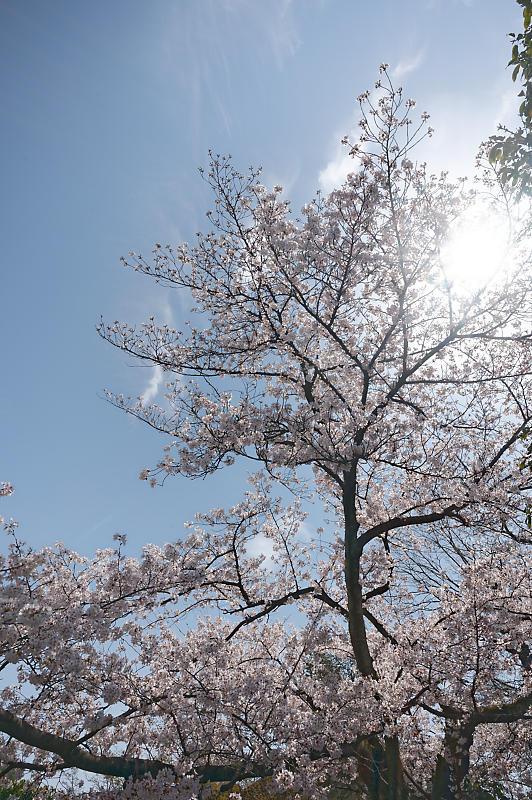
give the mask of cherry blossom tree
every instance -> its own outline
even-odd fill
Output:
[[[531,415],[531,290],[528,216],[512,226],[513,254],[505,269],[470,291],[451,279],[440,249],[462,210],[488,192],[492,209],[499,203],[496,180],[485,181],[476,193],[411,161],[411,151],[428,132],[426,115],[413,122],[413,103],[392,87],[383,68],[383,83],[361,97],[361,142],[347,142],[354,168],[340,189],[316,197],[295,217],[280,188],[264,189],[257,170],[240,173],[229,158],[214,156],[205,177],[215,195],[209,230],[191,246],[156,246],[149,260],[131,253],[126,263],[160,283],[190,292],[196,315],[183,332],[150,320],[139,328],[101,322],[100,334],[117,347],[165,371],[168,393],[160,406],[109,394],[111,401],[169,437],[160,463],[140,475],[155,484],[175,474],[201,478],[241,460],[251,465],[249,484],[236,505],[198,513],[185,539],[162,547],[147,545],[139,559],[125,556],[123,539],[87,560],[62,546],[35,551],[19,542],[14,522],[5,522],[13,541],[1,565],[2,667],[12,679],[1,694],[2,774],[60,775],[72,768],[121,781],[100,791],[101,797],[208,797],[220,783],[227,792],[243,782],[267,778],[271,790],[302,798],[402,798],[529,797],[532,786],[532,536],[526,522],[531,475],[520,469]]]

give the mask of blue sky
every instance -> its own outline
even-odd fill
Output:
[[[1,302],[0,479],[15,483],[16,493],[2,503],[1,513],[21,521],[21,537],[39,546],[60,539],[85,553],[110,543],[114,532],[127,532],[133,551],[147,541],[162,542],[182,535],[183,523],[198,509],[222,504],[240,491],[243,471],[227,472],[206,481],[172,480],[154,491],[137,477],[141,469],[157,462],[165,439],[103,401],[103,387],[136,395],[158,389],[157,375],[101,342],[94,329],[100,317],[138,322],[152,315],[178,325],[185,311],[175,295],[122,268],[119,259],[131,250],[147,252],[155,241],[178,243],[204,227],[209,198],[196,168],[207,163],[207,149],[233,154],[236,165],[263,164],[266,184],[282,183],[297,208],[319,187],[329,189],[345,168],[340,140],[358,120],[354,97],[374,83],[381,60],[389,62],[398,82],[431,114],[436,133],[421,155],[436,169],[470,172],[478,143],[495,131],[497,121],[512,121],[517,91],[505,66],[510,56],[507,32],[521,28],[520,9],[513,0],[142,0],[0,0],[0,75],[3,117],[1,129]]]

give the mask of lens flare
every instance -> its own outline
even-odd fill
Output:
[[[466,212],[460,217],[441,249],[441,262],[446,280],[456,288],[469,291],[480,289],[488,284],[508,268],[510,260],[509,233],[509,222],[508,217],[478,204]]]

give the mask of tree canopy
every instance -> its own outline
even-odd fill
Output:
[[[173,797],[186,800],[267,776],[272,789],[296,797],[434,798],[529,797],[532,780],[532,538],[526,522],[531,476],[520,468],[525,445],[521,436],[531,422],[531,289],[528,216],[512,225],[512,255],[505,268],[469,291],[450,279],[441,246],[461,213],[479,198],[465,186],[413,162],[412,150],[428,132],[426,114],[414,119],[414,104],[390,84],[385,67],[374,92],[361,95],[362,141],[346,144],[353,158],[353,173],[329,196],[316,195],[296,216],[279,188],[265,189],[256,170],[240,172],[228,157],[214,156],[204,176],[214,193],[209,230],[189,246],[155,246],[150,259],[131,253],[125,263],[154,280],[190,293],[196,315],[181,332],[152,319],[140,327],[102,322],[99,333],[118,348],[163,369],[168,380],[165,402],[158,405],[110,394],[111,401],[169,437],[160,463],[140,476],[155,483],[175,474],[202,478],[242,460],[251,467],[248,487],[233,507],[200,510],[185,539],[164,546],[146,545],[140,558],[127,557],[122,540],[88,560],[61,546],[35,551],[19,542],[13,522],[5,522],[14,539],[2,564],[1,647],[4,667],[17,677],[1,694],[2,773],[25,771],[48,775],[73,768],[126,781],[101,790],[101,797]],[[498,207],[496,180],[480,190],[490,196],[490,214]]]
[[[503,181],[518,187],[521,193],[529,194],[532,190],[532,53],[532,0],[516,0],[523,9],[523,31],[518,34],[510,34],[512,42],[512,56],[507,66],[513,66],[512,81],[521,80],[522,88],[519,94],[522,99],[519,110],[522,125],[514,132],[502,126],[502,134],[491,137],[490,161],[500,163],[500,174]]]

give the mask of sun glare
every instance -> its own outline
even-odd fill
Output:
[[[479,289],[488,284],[509,267],[510,254],[509,249],[509,225],[507,217],[477,205],[466,212],[457,222],[441,250],[441,260],[446,279],[455,287],[471,291]]]

